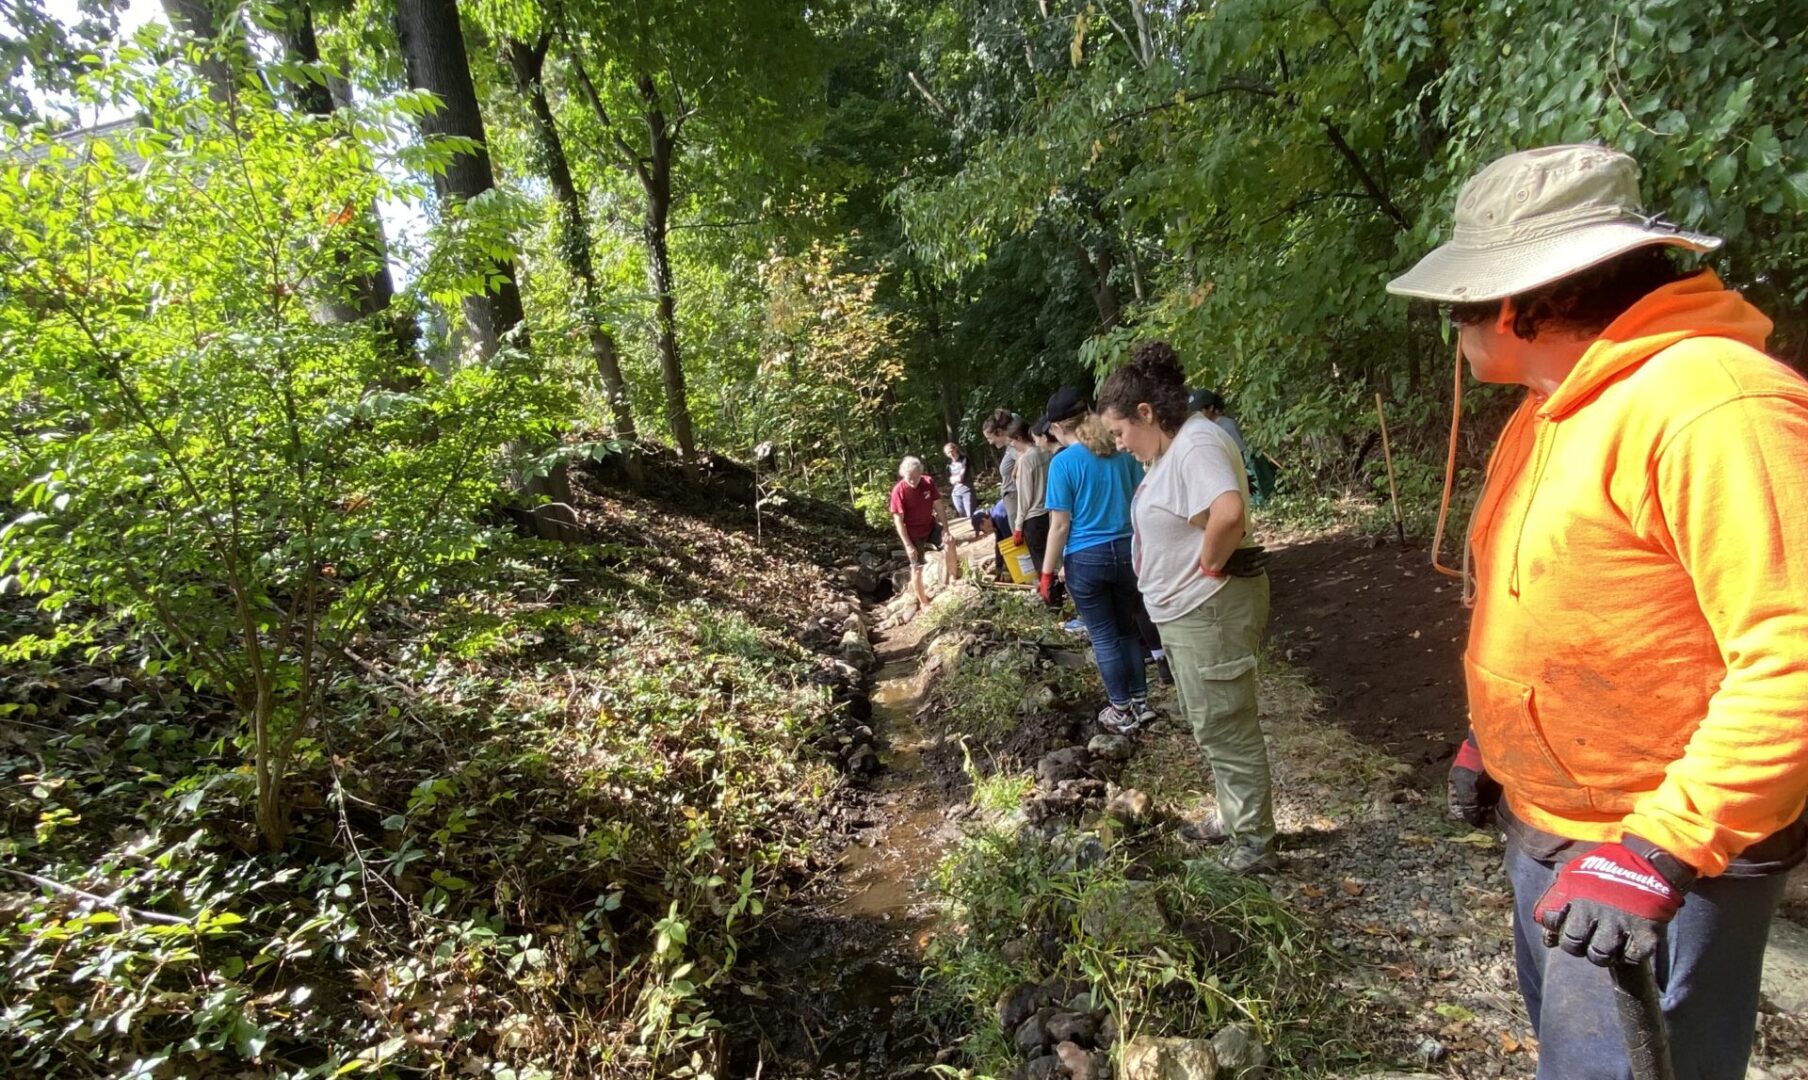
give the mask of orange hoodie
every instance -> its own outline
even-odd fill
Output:
[[[1719,874],[1734,855],[1800,817],[1808,794],[1808,382],[1762,352],[1771,322],[1707,271],[1650,293],[1603,332],[1548,401],[1532,394],[1510,420],[1490,460],[1471,535],[1478,589],[1465,664],[1473,729],[1488,771],[1502,783],[1512,812],[1531,826],[1571,839],[1609,842],[1629,832],[1659,845],[1707,875]]]

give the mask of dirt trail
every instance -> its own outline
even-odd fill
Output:
[[[1270,568],[1273,589],[1271,638],[1276,655],[1306,670],[1319,694],[1325,720],[1349,731],[1356,739],[1433,777],[1449,759],[1467,724],[1461,657],[1469,620],[1457,582],[1434,571],[1424,546],[1374,545],[1364,537],[1332,536],[1276,548]]]

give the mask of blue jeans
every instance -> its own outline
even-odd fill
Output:
[[[1702,879],[1689,892],[1677,917],[1662,932],[1654,959],[1656,979],[1662,996],[1677,1080],[1743,1080],[1752,1047],[1759,999],[1761,969],[1770,923],[1783,892],[1786,874],[1759,877]],[[1559,866],[1539,861],[1509,845],[1505,864],[1514,892],[1515,953],[1520,987],[1539,1045],[1538,1080],[1627,1080],[1631,1075],[1608,972],[1587,960],[1543,945],[1542,930],[1530,916],[1538,898],[1554,879]]]
[[[1085,625],[1108,697],[1113,704],[1121,706],[1147,695],[1145,664],[1136,619],[1141,602],[1131,557],[1130,540],[1124,539],[1071,552],[1065,558],[1067,587]]]
[[[951,498],[955,513],[963,520],[970,518],[974,510],[973,493],[972,488],[963,485],[953,487],[951,494]]]

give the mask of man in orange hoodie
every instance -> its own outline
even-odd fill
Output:
[[[1772,323],[1708,270],[1680,271],[1673,250],[1712,251],[1720,242],[1643,214],[1634,161],[1600,146],[1566,146],[1514,154],[1490,164],[1459,192],[1452,238],[1387,288],[1449,306],[1474,376],[1530,390],[1494,449],[1468,536],[1475,604],[1465,661],[1472,733],[1452,767],[1451,808],[1477,826],[1502,795],[1520,984],[1539,1042],[1542,1080],[1616,1080],[1631,1075],[1606,968],[1654,959],[1678,1078],[1743,1078],[1753,1038],[1763,951],[1786,871],[1803,859],[1808,788],[1808,383],[1762,351]]]

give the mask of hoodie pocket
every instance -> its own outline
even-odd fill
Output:
[[[1498,675],[1465,656],[1465,669],[1472,725],[1488,773],[1511,792],[1530,799],[1537,807],[1556,814],[1582,813],[1591,810],[1590,794],[1553,752],[1536,718],[1533,686]]]

